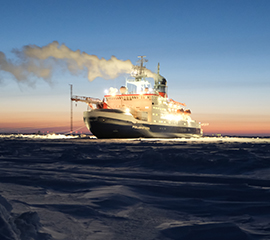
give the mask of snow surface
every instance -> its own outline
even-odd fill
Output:
[[[145,239],[167,240],[172,239],[191,240],[204,239],[223,240],[270,239],[270,138],[231,138],[227,137],[191,139],[126,139],[100,140],[88,137],[66,136],[27,137],[15,135],[0,135],[0,240],[31,240],[63,239],[67,240],[106,239]]]

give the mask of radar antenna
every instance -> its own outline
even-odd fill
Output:
[[[145,66],[143,66],[144,62],[148,62],[148,60],[143,58],[147,56],[139,56],[137,57],[141,59],[137,62],[140,63],[139,75],[143,75],[144,74],[144,70]]]
[[[137,64],[139,65],[134,66],[133,71],[133,73],[132,74],[136,81],[140,81],[146,77],[148,77],[145,74],[145,66],[143,65],[146,61],[147,62],[149,61],[143,57],[147,57],[145,56],[139,56],[137,57],[141,59],[137,61]]]

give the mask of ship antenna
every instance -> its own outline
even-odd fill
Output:
[[[70,85],[70,97],[71,103],[71,107],[70,111],[71,109],[70,114],[70,132],[72,135],[73,131],[73,109],[72,94],[73,94],[72,91],[72,86],[73,88],[72,84],[68,84]]]
[[[147,56],[138,56],[139,59],[140,57],[140,70],[139,74],[142,75],[143,73],[143,67],[144,69],[143,63],[146,62],[147,62],[147,60],[143,58]]]
[[[139,56],[137,57],[141,59],[137,62],[141,65],[138,66],[139,70],[138,79],[140,79],[144,77],[145,77],[144,74],[144,69],[145,67],[143,66],[144,62],[148,62],[148,60],[144,58],[147,56]]]
[[[160,63],[158,63],[157,70],[157,74],[154,80],[155,80],[155,84],[154,88],[157,89],[158,89],[159,81],[160,73],[159,75],[160,69]]]

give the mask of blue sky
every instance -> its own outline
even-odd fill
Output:
[[[258,125],[262,121],[270,121],[270,99],[269,95],[270,85],[270,1],[266,0],[214,0],[164,1],[158,0],[146,1],[31,1],[1,1],[0,16],[0,50],[13,62],[19,61],[13,53],[13,49],[20,49],[26,45],[32,44],[42,47],[54,41],[64,44],[74,51],[78,49],[87,53],[108,59],[113,55],[120,59],[125,60],[130,59],[135,65],[138,55],[146,55],[148,60],[147,67],[155,72],[158,61],[161,65],[161,73],[168,81],[170,97],[181,102],[185,102],[191,109],[197,121],[213,122],[215,118],[224,119],[233,114],[236,118],[240,115],[253,119],[257,115]],[[52,78],[52,86],[41,79],[37,79],[34,87],[23,84],[18,84],[10,74],[0,70],[0,91],[1,97],[0,112],[30,112],[42,111],[46,112],[69,111],[68,97],[69,93],[69,83],[73,83],[75,94],[102,98],[104,89],[111,86],[120,87],[124,82],[123,75],[114,80],[97,79],[92,82],[88,81],[85,74],[73,76],[62,69],[55,72]],[[75,118],[80,119],[85,106],[78,106],[75,111]]]

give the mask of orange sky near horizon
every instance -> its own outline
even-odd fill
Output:
[[[259,135],[270,136],[270,115],[250,115],[244,114],[246,115],[224,114],[214,114],[202,115],[196,114],[196,120],[200,120],[201,123],[209,123],[209,126],[202,126],[204,134],[218,134],[239,135]]]
[[[251,135],[270,136],[270,116],[266,115],[256,116],[252,115],[218,114],[193,114],[192,118],[199,122],[203,123],[206,126],[201,126],[205,135],[213,134],[232,135]],[[14,112],[8,112],[1,116],[0,123],[0,130],[2,133],[7,132],[15,132],[25,133],[42,131],[40,132],[64,132],[68,133],[70,130],[70,112],[66,111],[60,112],[47,112],[18,112],[17,114]],[[83,122],[83,110],[81,109],[75,109],[73,116],[73,130],[78,132],[89,133]]]

